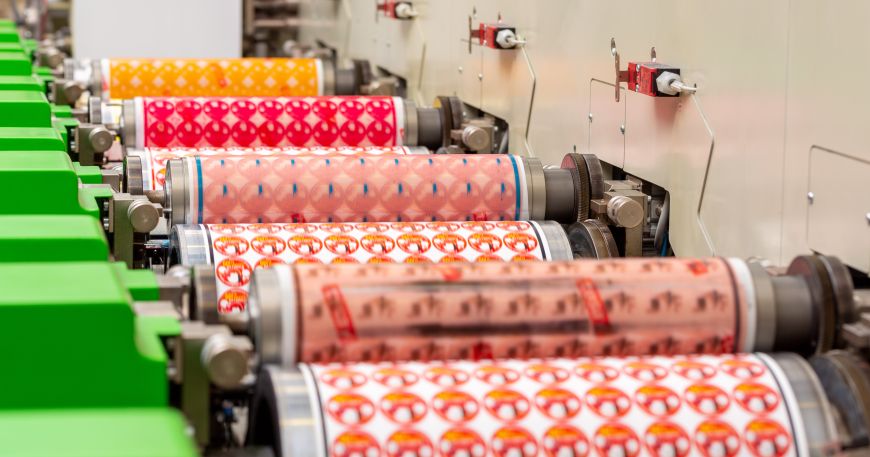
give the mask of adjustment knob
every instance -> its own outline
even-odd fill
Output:
[[[630,198],[625,196],[615,196],[608,201],[607,206],[607,212],[608,218],[618,226],[626,228],[635,228],[643,222],[644,214],[644,210],[641,204]]]
[[[63,84],[62,89],[64,93],[64,97],[68,100],[70,104],[74,104],[81,96],[84,92],[84,87],[80,83],[73,81],[68,81]]]
[[[155,205],[146,199],[138,199],[130,203],[127,210],[127,215],[134,232],[139,233],[149,233],[157,226],[160,216],[160,212]]]
[[[97,153],[102,153],[110,149],[114,141],[114,135],[109,130],[102,126],[98,126],[91,129],[88,134],[87,138],[93,150]]]
[[[490,137],[487,131],[479,126],[469,125],[462,130],[461,137],[462,142],[470,149],[476,151],[482,151],[490,148]]]
[[[223,334],[215,334],[208,338],[202,348],[201,359],[203,366],[211,382],[224,389],[232,389],[241,386],[244,379],[249,374],[249,364],[253,348],[252,344],[247,337],[239,337]]]

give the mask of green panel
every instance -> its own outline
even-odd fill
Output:
[[[32,65],[30,60],[25,54],[9,53],[0,53],[0,75],[18,75],[22,76],[31,75],[33,71]],[[0,32],[0,42],[2,42],[2,32]]]
[[[53,116],[60,118],[73,118],[72,107],[63,105],[57,105],[51,104],[50,109]]]
[[[78,200],[78,180],[71,161],[65,152],[59,151],[0,151],[0,194],[15,198],[6,198],[0,208],[0,214],[83,214],[83,209]]]
[[[84,184],[102,184],[102,174],[100,168],[97,166],[83,166],[77,162],[73,162],[74,169],[80,181]]]
[[[185,432],[186,424],[182,416],[176,411],[166,408],[112,408],[108,409],[43,410],[13,410],[0,412],[0,447],[5,455],[24,457],[62,456],[69,457],[191,457],[197,455],[195,446]]]
[[[33,58],[33,54],[35,53],[39,46],[38,40],[33,39],[21,39],[21,45],[24,49],[27,54],[30,55],[31,59]]]
[[[156,278],[153,272],[149,270],[133,270],[127,269],[126,264],[122,262],[115,262],[114,264],[124,285],[136,301],[153,301],[159,299],[159,291]]]
[[[4,28],[0,28],[0,42],[11,43],[20,43],[21,40],[16,30]]]
[[[38,81],[42,89],[42,92],[47,93],[50,86],[55,79],[54,75],[45,75],[40,73],[38,70],[33,73],[34,78]]]
[[[95,218],[85,215],[44,216],[40,215],[28,216],[0,216],[0,262],[74,261],[106,261],[109,255],[108,245],[101,226]]]
[[[26,91],[43,92],[43,87],[40,81],[38,81],[34,76],[28,75],[30,76],[0,76],[0,91]]]
[[[45,95],[39,92],[27,91],[0,91],[0,127],[51,127],[51,107]],[[2,60],[2,54],[0,54],[0,60]]]
[[[100,208],[98,205],[97,200],[107,200],[113,196],[111,189],[104,187],[84,187],[79,190],[79,202],[83,209],[84,213],[98,220],[100,219]]]
[[[29,54],[28,51],[22,43],[0,42],[0,53],[13,53],[17,52],[25,55]]]
[[[0,154],[9,151],[56,150],[66,152],[66,144],[58,131],[54,128],[43,127],[39,128],[17,127],[0,127]]]
[[[78,120],[71,118],[65,118],[61,117],[52,119],[52,125],[54,128],[60,135],[65,145],[70,144],[69,141],[71,135],[74,135],[73,131],[79,124]]]
[[[137,328],[128,293],[117,278],[115,266],[107,262],[59,262],[55,263],[16,263],[0,264],[0,277],[4,283],[3,292],[0,296],[0,321],[5,324],[0,336],[0,346],[15,349],[4,352],[4,372],[24,374],[20,376],[0,376],[0,391],[8,394],[0,396],[0,409],[15,408],[86,408],[144,406],[163,406],[167,404],[166,356],[156,334],[141,334],[146,328]]]
[[[21,45],[28,54],[33,54],[39,47],[39,42],[33,39],[23,38],[21,41]]]

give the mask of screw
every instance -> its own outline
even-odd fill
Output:
[[[593,120],[593,114],[590,112],[588,115],[589,122],[592,122]]]
[[[483,74],[481,73],[478,74],[478,78],[481,82],[483,78]]]
[[[463,68],[464,67],[460,66],[458,68],[458,73],[461,73],[459,74],[463,73]]]
[[[811,205],[814,201],[814,198],[815,196],[813,192],[808,192],[807,195],[808,200]]]
[[[640,64],[636,64],[636,72],[640,73]]]
[[[620,130],[619,128],[621,134],[624,134],[625,132],[625,126],[624,124],[620,126]]]
[[[870,212],[869,212],[865,214],[865,218],[869,225],[870,223]]]

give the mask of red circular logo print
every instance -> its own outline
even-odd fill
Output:
[[[392,252],[395,247],[396,243],[394,239],[388,236],[380,234],[368,234],[362,237],[361,242],[363,249],[370,253],[377,255],[384,255]]]
[[[619,417],[627,413],[631,407],[632,403],[630,398],[623,392],[617,388],[603,385],[590,388],[585,395],[587,405],[598,415],[607,418],[614,418]]]
[[[651,454],[656,457],[683,457],[688,456],[691,450],[691,442],[686,432],[678,425],[668,422],[657,422],[648,427],[645,433],[644,438],[648,448]]]
[[[236,311],[240,312],[244,311],[246,304],[248,295],[247,292],[241,289],[231,289],[224,292],[218,299],[218,312],[222,314],[229,313]]]
[[[681,404],[680,397],[672,390],[664,386],[651,384],[640,387],[635,393],[635,401],[643,410],[649,414],[660,417],[672,415],[678,410]]]
[[[620,423],[609,423],[601,426],[596,432],[594,439],[595,447],[600,456],[608,456],[617,455],[627,457],[634,457],[640,454],[641,448],[641,444],[639,439],[632,429]]]
[[[348,369],[337,368],[335,369],[330,369],[323,372],[320,377],[320,381],[332,387],[339,389],[349,389],[361,386],[367,381],[366,376],[362,373]]]
[[[486,254],[495,252],[502,248],[502,242],[500,238],[490,233],[474,233],[469,238],[469,245],[477,251]]]
[[[418,375],[408,370],[397,368],[383,368],[376,371],[372,376],[374,380],[383,385],[388,387],[397,388],[410,386],[416,383],[419,379]]]
[[[255,237],[251,241],[251,246],[255,252],[261,255],[268,256],[274,256],[279,255],[286,249],[286,244],[282,239],[275,236],[265,235],[260,235]]]
[[[236,258],[228,258],[220,261],[215,267],[215,273],[219,281],[224,284],[231,287],[240,287],[249,284],[251,274],[253,270],[251,266],[244,260]]]
[[[552,427],[545,432],[542,438],[542,445],[548,457],[561,457],[565,456],[578,457],[583,457],[589,454],[590,445],[587,437],[579,429],[567,424],[560,424]]]
[[[534,401],[537,408],[548,417],[558,420],[574,417],[581,410],[581,402],[577,396],[565,389],[558,387],[546,387],[538,392],[535,396]]]
[[[336,394],[327,401],[326,409],[333,418],[339,422],[346,425],[359,425],[367,422],[375,415],[375,406],[369,399],[361,395],[350,392]]]
[[[324,246],[331,252],[338,255],[350,255],[356,252],[359,247],[359,242],[354,238],[350,236],[337,234],[328,236],[324,241]]]
[[[380,401],[380,406],[381,410],[388,418],[397,423],[404,424],[408,424],[416,422],[423,418],[427,411],[426,402],[416,395],[409,392],[398,391],[385,394]]]
[[[525,396],[518,392],[510,389],[498,388],[487,393],[483,400],[483,404],[490,413],[497,418],[506,421],[511,421],[520,419],[526,416],[531,409],[531,405],[529,401]]]
[[[420,254],[424,253],[430,249],[432,244],[431,240],[428,237],[414,233],[407,233],[400,236],[396,241],[400,249],[405,252],[411,254]]]
[[[456,390],[441,391],[432,398],[432,408],[439,416],[448,421],[460,423],[466,422],[472,419],[479,411],[479,406],[474,397],[464,392]]]
[[[730,403],[729,395],[723,390],[716,386],[709,384],[695,384],[686,388],[684,395],[687,404],[700,413],[707,415],[714,415],[722,413],[729,407]]]
[[[518,381],[520,378],[520,374],[515,370],[497,365],[485,365],[475,370],[475,376],[488,384],[499,386],[509,384]]]
[[[287,245],[291,251],[299,255],[305,256],[310,255],[315,255],[321,251],[323,247],[323,243],[318,237],[301,234],[292,236],[287,241]]]
[[[213,240],[213,247],[221,254],[227,256],[239,256],[245,254],[250,247],[248,241],[243,238],[232,236],[221,236]]]

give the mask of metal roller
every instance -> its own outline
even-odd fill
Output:
[[[171,213],[171,223],[250,223],[274,221],[327,222],[466,220],[554,220],[561,223],[577,222],[579,195],[572,176],[577,173],[577,168],[545,169],[537,159],[508,155],[408,155],[403,156],[343,157],[212,157],[191,157],[169,161],[166,176],[166,206]]]
[[[599,221],[590,219],[571,225],[567,231],[569,241],[577,258],[595,258],[599,259],[620,257],[620,255],[615,239],[607,226]]]
[[[826,328],[820,328],[815,317],[836,304],[813,300],[812,281],[798,276],[761,275],[742,260],[661,258],[514,264],[394,265],[279,265],[254,272],[248,303],[252,335],[263,363],[342,362],[377,360],[424,360],[437,359],[666,354],[740,352],[761,350],[812,353]]]
[[[271,224],[229,225],[181,225],[173,227],[170,238],[169,264],[189,266],[207,265],[211,268],[199,269],[194,272],[197,295],[194,314],[208,317],[208,323],[222,322],[238,330],[245,330],[248,315],[244,311],[252,273],[256,269],[282,264],[308,263],[416,263],[558,261],[571,260],[573,256],[564,231],[559,224],[551,221],[533,222],[472,222],[390,223]]]
[[[844,449],[867,449],[870,445],[870,396],[870,367],[865,359],[853,353],[837,350],[810,358],[810,364],[819,377],[819,382],[827,393],[830,402],[839,415],[843,438],[841,441]],[[857,450],[855,455],[860,455],[861,450]]]
[[[75,83],[88,89],[92,95],[105,99],[131,99],[135,97],[166,96],[293,96],[348,95],[359,94],[362,88],[371,83],[370,71],[368,81],[357,68],[337,68],[332,60],[300,58],[170,59],[113,59],[84,60],[68,59],[64,62],[64,79]]]
[[[437,455],[454,456],[485,455],[509,456],[558,455],[669,455],[674,456],[711,455],[827,456],[841,447],[836,416],[816,375],[806,362],[794,354],[745,354],[724,356],[702,355],[683,357],[552,359],[544,361],[505,360],[496,362],[453,361],[446,363],[424,363],[327,365],[305,364],[295,367],[268,366],[262,371],[251,408],[247,444],[272,447],[277,456],[310,455],[352,456],[357,455]]]

